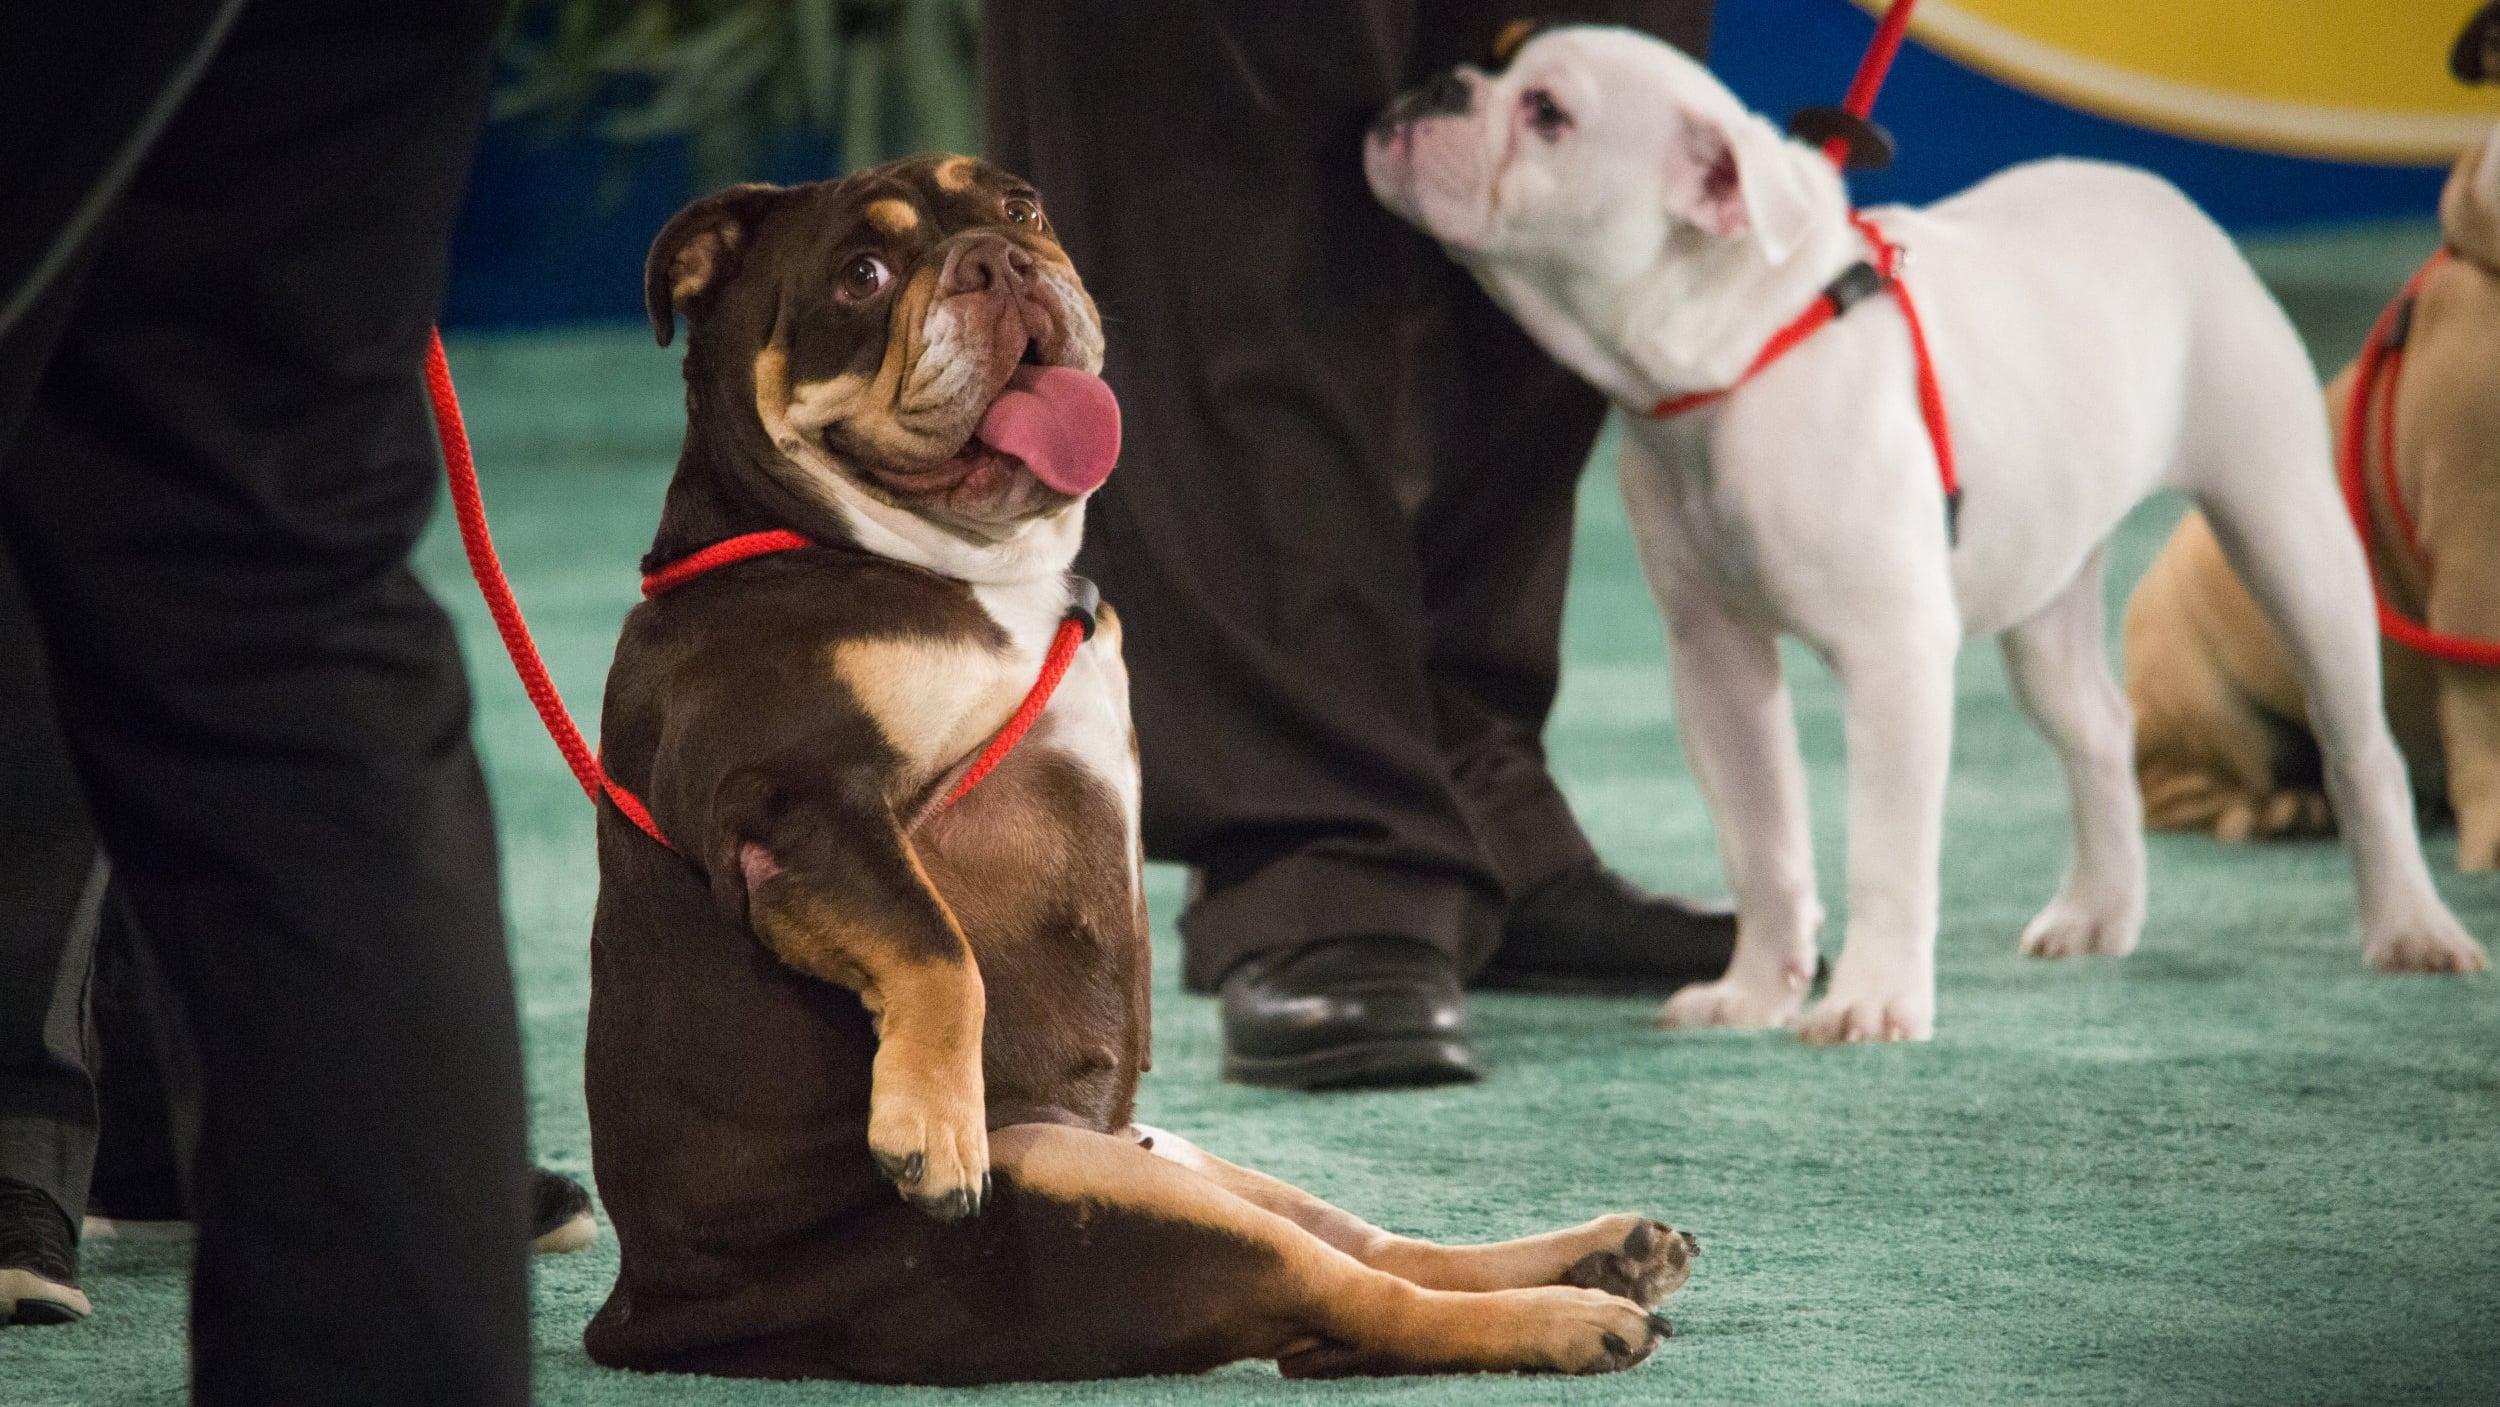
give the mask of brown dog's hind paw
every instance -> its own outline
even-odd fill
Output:
[[[1586,1294],[1590,1298],[1556,1322],[1541,1361],[1521,1365],[1574,1374],[1616,1373],[1642,1363],[1673,1331],[1664,1316],[1607,1292],[1559,1286],[1550,1289],[1513,1292],[1524,1295]]]
[[[2213,825],[2216,838],[2227,844],[2331,836],[2336,829],[2330,801],[2321,790],[2286,789],[2263,793],[2242,793],[2225,802]]]
[[[1613,1294],[1583,1287],[1557,1286],[1486,1292],[1425,1292],[1419,1313],[1376,1341],[1310,1340],[1287,1349],[1277,1360],[1280,1372],[1291,1379],[1453,1372],[1545,1372],[1591,1374],[1623,1371],[1645,1360],[1673,1331],[1666,1318]]]
[[[1699,1252],[1699,1241],[1688,1232],[1680,1232],[1663,1223],[1645,1218],[1625,1217],[1631,1224],[1618,1247],[1588,1253],[1557,1277],[1560,1284],[1603,1291],[1652,1309],[1684,1285],[1691,1275],[1691,1261]]]

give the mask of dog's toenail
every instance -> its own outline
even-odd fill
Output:
[[[1697,1256],[1701,1250],[1701,1244],[1695,1234],[1688,1231],[1678,1233],[1688,1254]]]
[[[1628,1346],[1623,1339],[1610,1332],[1602,1334],[1601,1342],[1609,1354],[1618,1357],[1628,1356],[1629,1351]]]
[[[1652,1313],[1649,1317],[1649,1322],[1657,1337],[1661,1339],[1671,1338],[1675,1332],[1671,1323],[1663,1313]]]

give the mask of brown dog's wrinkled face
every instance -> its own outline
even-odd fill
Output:
[[[1103,345],[1098,315],[1028,184],[973,157],[933,156],[903,160],[830,182],[795,187],[739,186],[682,210],[657,237],[645,273],[652,327],[664,346],[681,312],[689,325],[688,373],[697,415],[748,415],[772,448],[765,466],[801,493],[844,510],[898,509],[975,539],[994,538],[1079,502],[1107,473],[1118,448],[1118,409],[1098,377]],[[725,389],[750,381],[752,406],[720,404]]]

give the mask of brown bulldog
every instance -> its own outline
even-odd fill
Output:
[[[617,1286],[584,1335],[595,1362],[647,1370],[943,1384],[1201,1371],[1241,1358],[1277,1358],[1289,1373],[1623,1369],[1647,1356],[1668,1328],[1650,1309],[1687,1279],[1691,1238],[1630,1214],[1499,1245],[1446,1248],[1388,1234],[1293,1188],[1131,1123],[1136,1080],[1148,1064],[1149,937],[1140,884],[1137,776],[1117,622],[1106,608],[1031,732],[955,804],[937,805],[1031,689],[1069,602],[1084,500],[1116,455],[1117,409],[1099,380],[1101,323],[1030,187],[982,162],[917,158],[815,186],[736,188],[685,209],[661,232],[648,263],[649,314],[662,344],[685,316],[689,429],[646,571],[747,533],[792,531],[811,544],[707,571],[653,597],[629,616],[608,684],[603,731],[610,775],[648,805],[664,843],[603,806],[586,1081],[597,1177],[622,1250]]]
[[[2426,273],[2414,302],[2393,411],[2395,495],[2373,433],[2365,437],[2371,552],[2381,593],[2397,613],[2450,636],[2500,642],[2500,133],[2457,162],[2442,196],[2441,215],[2447,257]],[[2332,823],[2300,689],[2278,639],[2241,584],[2207,520],[2193,512],[2182,522],[2135,592],[2123,627],[2127,685],[2136,715],[2136,763],[2151,827],[2213,832],[2229,841],[2322,831]],[[2386,705],[2394,733],[2412,763],[2419,796],[2446,799],[2457,817],[2459,867],[2470,872],[2500,868],[2500,669],[2445,663],[2389,641],[2383,650]],[[2343,442],[2355,372],[2348,366],[2326,391],[2339,445]]]

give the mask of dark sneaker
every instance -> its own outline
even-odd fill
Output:
[[[1306,1090],[1443,1084],[1476,1080],[1481,1073],[1468,1038],[1463,998],[1450,957],[1420,941],[1384,936],[1332,940],[1254,957],[1241,963],[1220,982],[1225,1078],[1245,1084]]]
[[[544,1254],[572,1252],[586,1248],[596,1240],[598,1232],[589,1194],[578,1182],[542,1167],[532,1169],[532,1251]]]
[[[22,1183],[0,1179],[0,1325],[55,1325],[81,1320],[91,1313],[91,1303],[77,1285],[77,1247],[69,1220],[47,1194]]]

